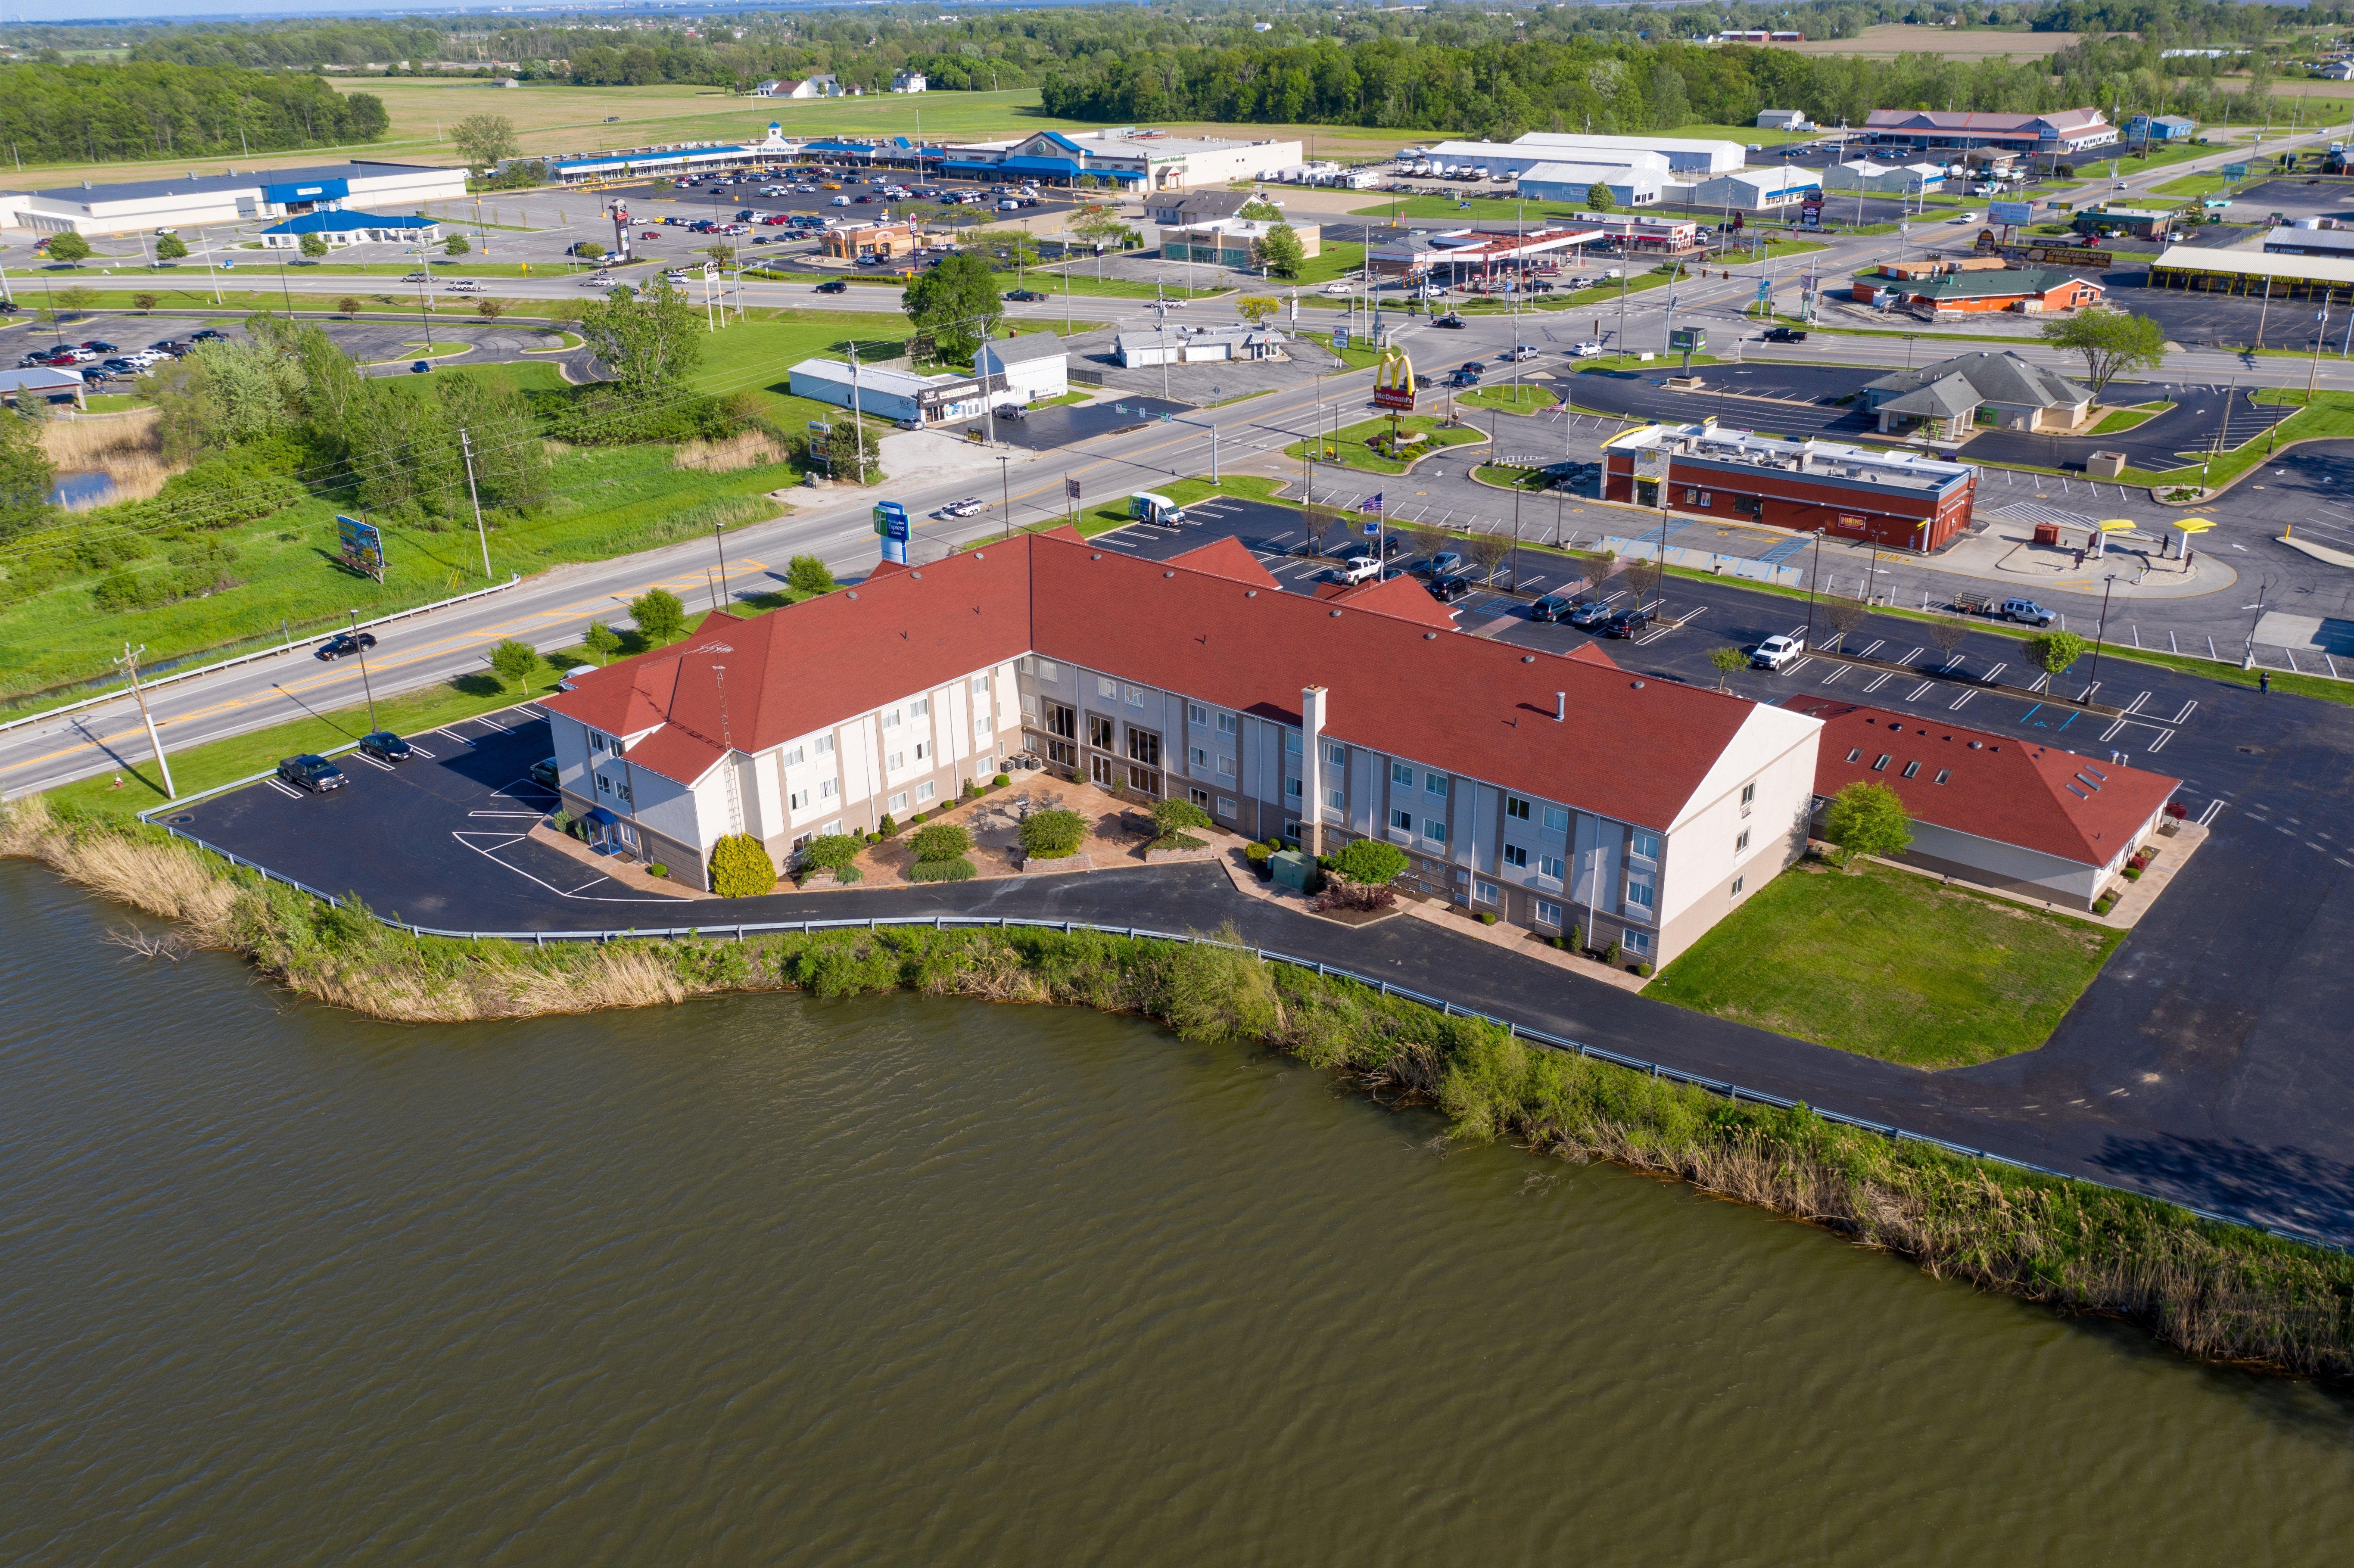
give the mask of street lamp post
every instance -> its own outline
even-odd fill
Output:
[[[372,733],[378,727],[373,700],[372,686],[366,663],[365,644],[359,639],[356,609],[349,609],[347,612],[354,635],[353,639],[355,649],[358,656],[363,681],[364,691],[369,715],[369,728]]]
[[[2090,683],[2078,700],[2081,705],[2089,702],[2091,692],[2098,684],[2098,664],[2105,626],[2105,619],[2109,607],[2110,596],[2117,574],[2110,573],[2105,577],[2103,605],[2094,640],[2093,662],[2089,677]]]
[[[1812,648],[1812,615],[1819,585],[1819,551],[1823,537],[1822,531],[1817,530],[1809,573],[1805,638],[1808,648]]]

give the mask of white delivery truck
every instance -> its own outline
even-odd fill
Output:
[[[1183,513],[1174,503],[1163,496],[1150,493],[1134,493],[1129,499],[1129,514],[1133,519],[1166,526],[1182,525],[1186,520]]]

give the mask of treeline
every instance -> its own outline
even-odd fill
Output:
[[[459,46],[448,29],[415,23],[355,23],[193,26],[148,37],[131,45],[132,61],[271,69],[311,69],[325,64],[356,69],[366,65],[455,58]],[[463,51],[469,57],[475,51],[470,44]]]
[[[240,155],[376,140],[387,131],[387,118],[380,100],[366,93],[340,94],[317,77],[230,68],[164,64],[65,65],[29,62],[0,66],[0,133],[20,163],[85,162]]]

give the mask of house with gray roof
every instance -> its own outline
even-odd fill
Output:
[[[2072,430],[2084,422],[2094,398],[2091,390],[2008,351],[1974,351],[1868,382],[1861,393],[1864,408],[1879,415],[1879,429],[1889,433],[1916,426],[1933,440],[1962,440],[1979,420],[1981,408],[1992,413],[1987,422],[2000,429],[2031,431]]]
[[[1258,197],[1248,192],[1170,189],[1150,193],[1145,199],[1145,215],[1149,221],[1164,228],[1182,228],[1238,217],[1245,207]]]

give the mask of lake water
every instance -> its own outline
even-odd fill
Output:
[[[2354,1516],[2354,1405],[2342,1393],[2173,1359],[2131,1330],[1970,1292],[1814,1231],[1606,1167],[1575,1168],[1503,1148],[1444,1152],[1430,1114],[1390,1111],[1310,1069],[1241,1049],[1191,1046],[1135,1020],[901,997],[830,1005],[779,995],[499,1026],[396,1028],[287,1001],[227,958],[141,960],[101,940],[131,918],[18,863],[0,866],[0,1560],[14,1563],[2314,1563],[2342,1561]]]
[[[49,503],[71,510],[87,510],[105,503],[113,497],[117,486],[111,474],[96,471],[75,471],[55,474],[48,498]]]

